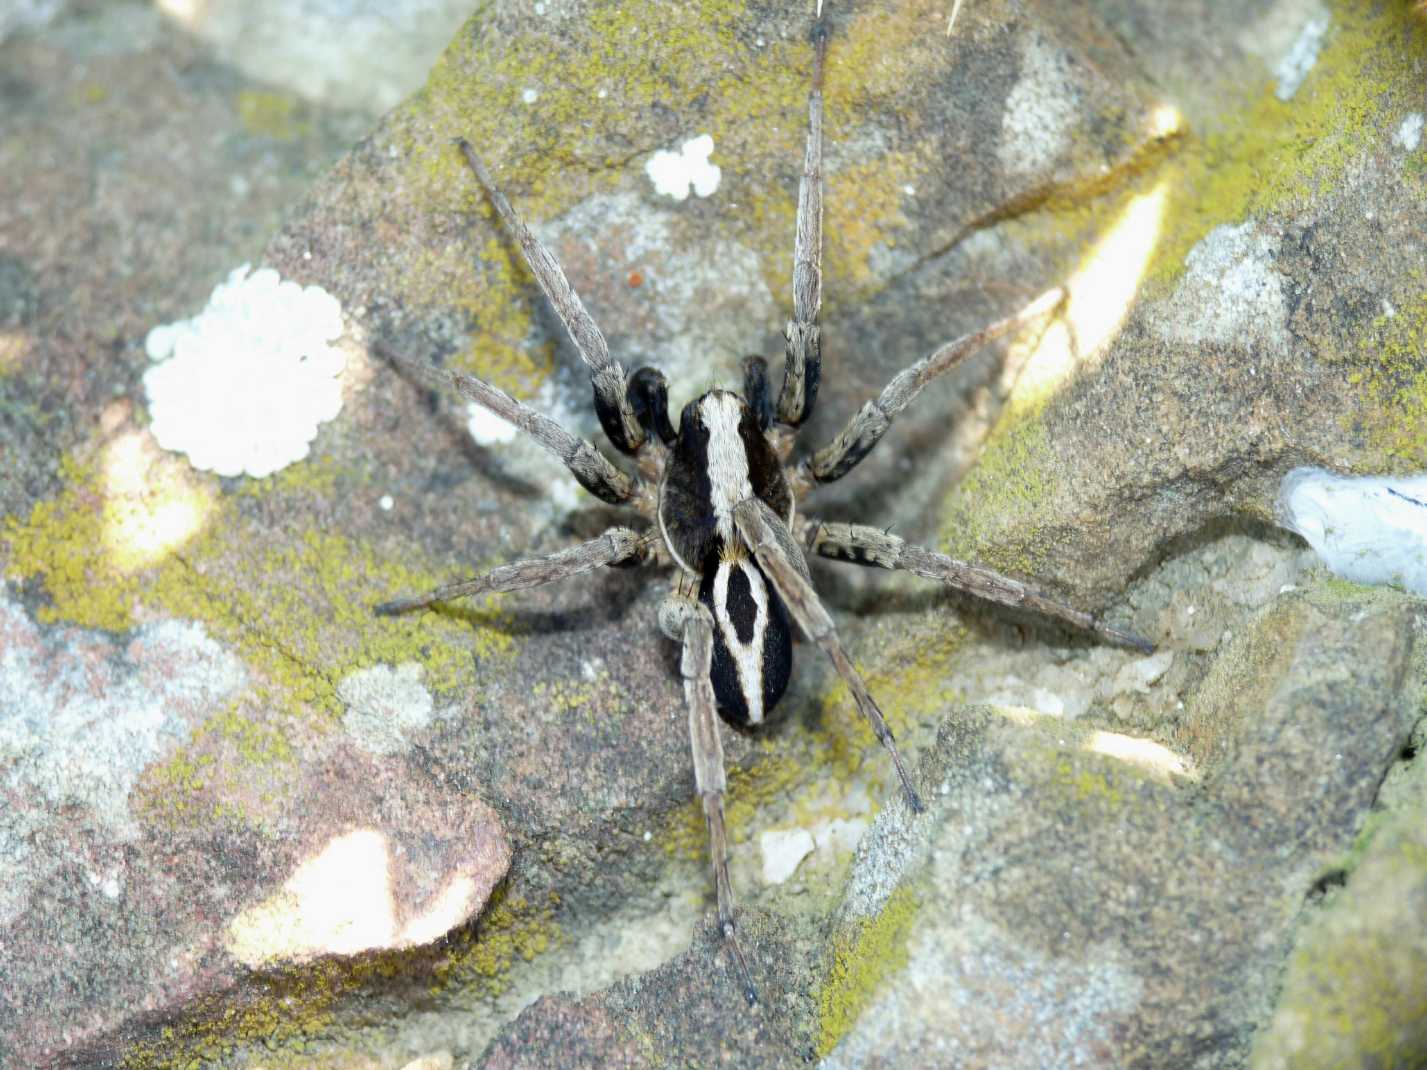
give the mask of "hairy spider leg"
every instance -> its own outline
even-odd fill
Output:
[[[743,359],[744,377],[744,397],[754,412],[760,430],[766,434],[772,428],[774,417],[774,404],[769,383],[766,360],[757,354]]]
[[[530,435],[537,443],[560,459],[584,488],[603,501],[616,505],[638,503],[634,499],[641,485],[606,458],[591,442],[574,435],[553,419],[515,399],[490,383],[462,372],[440,368],[404,357],[383,349],[384,356],[396,366],[437,388],[450,388]]]
[[[734,517],[740,536],[754,555],[760,567],[803,632],[829,656],[877,738],[890,754],[911,810],[919,814],[925,808],[898,751],[891,729],[841,644],[832,620],[813,587],[802,552],[783,520],[761,500],[749,498],[735,506]]]
[[[1136,634],[1112,627],[1092,615],[1056,599],[1026,583],[984,567],[963,562],[941,553],[908,543],[897,536],[871,526],[842,523],[827,523],[805,518],[806,543],[811,551],[830,559],[909,572],[991,602],[1030,610],[1074,625],[1108,641],[1149,653],[1154,651],[1154,645]]]
[[[627,528],[617,527],[607,530],[595,539],[540,557],[510,563],[471,578],[440,586],[424,594],[396,599],[373,607],[377,615],[395,615],[436,603],[473,595],[521,590],[556,582],[603,566],[640,563],[652,558],[654,534],[647,532],[642,534]]]
[[[708,830],[710,859],[717,893],[719,933],[736,961],[749,1005],[757,1004],[757,994],[737,938],[734,919],[735,907],[728,866],[728,840],[723,803],[726,786],[724,759],[711,674],[713,650],[713,617],[705,606],[682,593],[682,584],[676,584],[675,593],[665,600],[660,609],[660,624],[666,635],[682,643],[680,669],[684,687],[696,784]]]
[[[602,426],[615,448],[629,455],[635,455],[648,439],[647,428],[641,423],[628,395],[624,369],[610,356],[606,339],[572,287],[555,257],[533,234],[494,182],[484,163],[464,138],[455,141],[467,163],[521,249],[525,261],[590,370],[596,410]]]
[[[830,443],[799,463],[796,481],[801,491],[842,478],[867,456],[890,428],[895,417],[913,401],[927,384],[959,365],[965,358],[985,345],[1055,311],[1065,301],[1066,291],[1059,285],[1045,292],[1018,312],[945,344],[896,375],[875,399],[867,401]]]
[[[828,32],[826,23],[819,17],[812,31],[814,47],[812,82],[808,101],[809,124],[798,200],[793,270],[793,315],[785,327],[785,370],[776,413],[779,422],[795,429],[811,416],[816,400],[821,368],[819,315],[821,306],[823,109],[822,104],[823,76]]]

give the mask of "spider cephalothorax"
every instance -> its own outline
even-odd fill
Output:
[[[795,503],[819,486],[844,477],[869,453],[924,386],[990,340],[1056,312],[1065,292],[1055,287],[1014,315],[943,346],[899,374],[824,447],[793,461],[795,433],[813,411],[820,379],[822,84],[827,35],[821,18],[815,27],[808,137],[799,191],[793,263],[793,314],[785,329],[785,362],[781,389],[775,401],[762,358],[745,360],[744,391],[712,390],[684,405],[676,432],[669,419],[667,383],[659,371],[642,367],[627,377],[557,263],[516,214],[469,143],[457,143],[591,371],[596,413],[612,445],[635,462],[636,476],[613,464],[597,447],[480,379],[391,355],[394,363],[424,379],[448,386],[517,426],[561,459],[581,485],[603,501],[632,509],[642,520],[642,528],[614,527],[592,541],[377,607],[391,614],[466,595],[523,589],[613,564],[662,564],[678,570],[674,588],[659,610],[662,631],[682,645],[681,670],[688,710],[696,787],[708,824],[721,934],[740,965],[746,997],[754,1003],[755,991],[735,933],[723,805],[726,778],[716,712],[740,727],[762,724],[787,687],[792,665],[792,625],[826,652],[896,767],[908,805],[919,811],[922,804],[880,710],[850,661],[812,584],[804,553],[915,573],[992,601],[1034,610],[1094,631],[1108,640],[1143,647],[1148,644],[1047,596],[1022,581],[909,544],[877,527],[800,518]]]
[[[792,666],[791,631],[786,609],[738,535],[734,512],[739,503],[753,498],[766,504],[785,525],[793,521],[793,496],[779,457],[766,438],[767,426],[744,398],[732,392],[715,389],[684,407],[677,438],[659,489],[658,520],[665,546],[679,568],[700,578],[698,598],[713,617],[712,681],[719,712],[731,723],[746,726],[761,723],[786,689]]]

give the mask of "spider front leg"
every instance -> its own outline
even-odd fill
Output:
[[[784,522],[761,500],[750,497],[734,508],[734,519],[740,536],[755,556],[759,566],[805,634],[823,649],[848,687],[859,709],[868,721],[876,737],[890,754],[912,812],[921,813],[924,807],[900,755],[891,730],[878,706],[843,648],[832,621],[812,585],[802,552]]]
[[[438,587],[427,593],[393,600],[373,607],[377,615],[395,615],[436,603],[472,595],[520,590],[555,582],[604,566],[640,561],[652,555],[654,544],[651,534],[641,534],[628,528],[616,527],[608,530],[595,539],[542,557],[511,563],[474,577]]]
[[[659,611],[660,626],[667,636],[682,643],[680,669],[684,685],[696,786],[705,816],[709,839],[710,858],[716,887],[720,934],[736,960],[743,981],[745,998],[751,1006],[757,1003],[757,995],[735,932],[734,903],[728,866],[728,841],[723,802],[726,786],[723,751],[718,726],[711,672],[713,645],[713,619],[708,609],[697,601],[675,594],[666,599]]]
[[[779,422],[795,428],[811,417],[820,380],[820,328],[818,322],[821,300],[823,115],[822,110],[822,84],[827,42],[827,27],[820,19],[813,29],[814,51],[812,85],[809,97],[809,125],[797,207],[793,276],[793,316],[785,328],[785,372],[776,412]]]
[[[627,454],[636,454],[648,439],[647,428],[641,421],[629,396],[623,367],[610,356],[606,339],[572,287],[556,258],[534,235],[494,182],[484,163],[464,138],[455,141],[466,162],[519,245],[526,263],[573,341],[582,359],[590,369],[596,409],[603,428],[615,447]]]
[[[965,358],[985,345],[1052,312],[1065,301],[1066,291],[1061,286],[1045,292],[1019,312],[946,344],[896,375],[875,399],[866,402],[831,443],[800,463],[795,471],[800,492],[842,478],[867,456],[889,429],[895,417],[910,404],[927,384],[960,364]]]
[[[805,523],[809,532],[808,545],[812,551],[831,559],[890,569],[901,569],[995,603],[1022,608],[1063,621],[1095,634],[1110,642],[1150,653],[1154,651],[1153,644],[1137,635],[1109,626],[1092,615],[1051,597],[1024,582],[983,567],[960,561],[935,551],[907,543],[899,537],[874,527],[842,523],[824,523],[809,519]]]
[[[642,485],[615,466],[590,442],[571,433],[556,421],[520,402],[493,385],[465,373],[444,369],[397,355],[383,349],[384,356],[396,366],[436,387],[450,388],[528,434],[542,447],[560,459],[583,488],[609,504],[641,504],[636,495]]]

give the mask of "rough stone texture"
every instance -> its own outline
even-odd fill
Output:
[[[1253,1032],[1272,1003],[1296,921],[1349,853],[1387,771],[1394,766],[1422,705],[1424,617],[1414,600],[1360,590],[1345,594],[1329,582],[1278,597],[1230,644],[1191,701],[1211,717],[1224,745],[1198,780],[1170,778],[1105,754],[1085,728],[1013,708],[966,708],[949,717],[923,761],[921,780],[940,785],[928,814],[914,818],[898,805],[884,811],[858,854],[834,944],[838,961],[824,988],[824,1022],[840,1021],[841,1000],[859,1000],[857,1022],[822,1064],[830,1068],[936,1065],[975,1067],[1243,1065]],[[1321,1050],[1277,1065],[1340,1065],[1370,1051],[1389,1059],[1420,1051],[1421,1030],[1410,1015],[1425,994],[1415,949],[1394,955],[1365,990],[1328,999],[1365,1007],[1386,996],[1372,1047],[1340,1040],[1336,1058]],[[1402,880],[1420,890],[1421,868],[1408,862],[1397,882],[1360,893],[1381,896],[1394,912],[1411,909]],[[867,936],[901,905],[910,912],[879,961]],[[1332,962],[1310,935],[1294,962]],[[1273,1024],[1292,1039],[1295,1010],[1283,1008]],[[881,983],[869,991],[858,980],[879,970]],[[1378,876],[1364,865],[1354,877]]]
[[[717,953],[717,942],[705,936],[689,951],[641,977],[620,982],[599,993],[578,1001],[563,995],[546,996],[523,1011],[473,1065],[486,1070],[536,1069],[557,1060],[563,1068],[666,1065],[791,1067],[805,1064],[812,1051],[806,1031],[811,960],[808,946],[788,945],[783,926],[767,926],[761,916],[745,915],[744,929],[764,950],[755,979],[766,993],[781,993],[775,1000],[747,1009],[726,959]]]
[[[204,3],[175,7],[183,12],[183,28],[212,46],[217,56],[255,81],[283,85],[308,101],[334,107],[360,109],[377,117],[419,87],[426,72],[469,12],[469,5],[461,0],[405,0],[399,4],[378,0],[330,0],[315,4],[294,4],[281,0],[208,0]]]
[[[182,610],[119,619],[85,612],[36,613],[56,592],[16,575],[14,533],[42,499],[75,487],[69,476],[89,464],[91,495],[71,496],[35,548],[46,556],[75,551],[75,596],[93,605],[127,582],[116,577],[139,562],[121,544],[157,514],[146,495],[178,489],[149,444],[136,446],[134,405],[148,328],[196,311],[212,286],[241,261],[255,259],[284,212],[368,120],[310,106],[287,90],[250,82],[220,62],[146,3],[78,3],[38,31],[63,5],[21,5],[24,25],[0,19],[0,369],[0,565],[15,584],[0,595],[0,955],[0,1064],[37,1067],[53,1056],[89,1065],[114,1065],[122,1035],[226,992],[239,1007],[245,963],[285,970],[334,943],[381,948],[430,939],[478,911],[509,862],[509,846],[498,818],[427,750],[432,731],[413,737],[400,752],[371,756],[321,725],[275,734],[268,669],[233,644],[237,630],[210,629]],[[357,871],[336,874],[342,893],[284,886],[313,859],[342,862],[345,837],[366,831]],[[243,943],[242,917],[262,908],[289,925]]]
[[[1344,867],[1324,874],[1322,907],[1302,926],[1283,979],[1282,993],[1272,1019],[1255,1040],[1253,1065],[1264,1070],[1297,1067],[1311,1068],[1418,1059],[1427,1049],[1427,951],[1419,939],[1404,939],[1404,934],[1415,933],[1427,901],[1427,851],[1424,846],[1427,763],[1415,759],[1395,766],[1382,790],[1380,807],[1371,813]],[[1406,753],[1419,753],[1424,742],[1420,729]]]
[[[746,1013],[702,921],[712,901],[672,651],[653,624],[659,586],[616,570],[547,590],[388,621],[370,617],[371,603],[596,533],[612,520],[523,444],[468,434],[466,412],[396,376],[367,348],[379,345],[482,373],[591,435],[595,427],[584,375],[448,143],[467,135],[561,259],[622,360],[668,364],[678,405],[749,353],[779,351],[809,60],[804,12],[760,6],[509,2],[484,5],[414,96],[308,187],[367,124],[245,80],[139,3],[91,3],[0,52],[0,553],[8,628],[44,657],[5,671],[66,681],[92,665],[117,683],[136,725],[105,780],[69,785],[61,813],[44,800],[73,712],[109,710],[86,689],[27,707],[0,775],[21,801],[0,824],[11,883],[0,1060],[80,1066],[327,1066],[636,1064],[784,1065],[823,1051],[841,1063],[939,1062],[938,1040],[976,1058],[1114,1052],[1147,1065],[1232,1065],[1260,1061],[1417,1059],[1414,925],[1420,806],[1420,759],[1381,780],[1418,709],[1413,604],[1324,581],[1295,542],[1268,529],[1279,476],[1295,464],[1407,469],[1424,461],[1421,149],[1412,142],[1425,45],[1400,2],[1249,0],[1230,21],[1214,0],[969,3],[948,41],[945,2],[836,4],[828,74],[825,371],[816,442],[911,359],[1065,277],[1073,287],[1064,321],[931,387],[857,474],[819,497],[822,516],[880,523],[1042,581],[1160,643],[1147,659],[871,571],[818,568],[816,576],[911,759],[924,749],[937,814],[913,827],[886,813],[848,884],[848,846],[893,791],[886,760],[819,658],[803,651],[783,723],[761,739],[728,733],[734,882],[763,1008]],[[213,479],[156,450],[140,403],[146,331],[197,312],[214,283],[257,253],[287,209],[264,262],[340,297],[348,321],[345,405],[305,462],[265,481]],[[651,188],[644,162],[702,132],[713,136],[719,191],[676,203]],[[207,676],[146,682],[145,644],[169,634],[207,658]],[[480,916],[437,939],[436,904],[464,917],[486,896],[446,879],[469,863],[494,880],[505,836],[511,871]],[[1275,69],[1324,11],[1332,21],[1313,66],[1285,101]],[[786,829],[816,845],[788,877],[764,879],[759,833]],[[1336,977],[1342,949],[1392,933],[1382,972]],[[347,865],[377,876],[334,911],[308,907]],[[1033,707],[1058,718],[960,710],[967,700]],[[976,907],[930,919],[924,902],[953,892]],[[197,526],[151,537],[174,505]],[[219,709],[173,697],[189,685]]]

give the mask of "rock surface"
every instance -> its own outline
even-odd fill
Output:
[[[858,854],[833,940],[835,962],[823,987],[824,1046],[833,1046],[826,1067],[963,1066],[1174,1066],[1240,1063],[1277,990],[1280,971],[1303,907],[1331,884],[1421,711],[1423,658],[1422,609],[1407,597],[1338,589],[1330,582],[1280,596],[1252,617],[1185,702],[1221,738],[1200,748],[1198,778],[1167,775],[1159,752],[1146,746],[1117,752],[1106,732],[1013,707],[963,707],[945,722],[923,760],[922,782],[940,785],[929,813],[915,818],[899,806],[884,810]],[[1364,1006],[1388,999],[1389,1037],[1377,1051],[1412,1051],[1421,1038],[1397,989],[1362,980]],[[1416,956],[1409,950],[1382,973],[1404,977]],[[1409,907],[1394,885],[1383,893],[1396,910]],[[1286,1033],[1294,1011],[1284,1008],[1274,1026]],[[1305,1065],[1303,1044],[1285,1065]],[[1261,1043],[1261,1052],[1283,1047],[1277,1038]]]
[[[1,955],[0,1062],[26,1065],[415,1067],[669,1064],[1295,1066],[1416,1060],[1424,1049],[1422,786],[1420,603],[1336,581],[1272,521],[1279,480],[1302,463],[1367,474],[1424,467],[1421,80],[1427,35],[1399,1],[1248,0],[1231,22],[1211,0],[968,3],[948,39],[945,3],[834,4],[827,81],[825,384],[807,439],[821,442],[907,362],[1066,278],[1072,296],[1057,321],[933,385],[856,474],[820,493],[815,515],[874,523],[1024,576],[1157,641],[1146,657],[887,575],[815,567],[817,580],[935,805],[915,822],[900,809],[885,757],[824,664],[804,650],[782,723],[762,738],[726,733],[739,920],[763,1004],[748,1012],[706,918],[712,900],[673,653],[653,623],[663,581],[614,569],[553,588],[395,619],[371,617],[372,603],[593,535],[614,520],[535,449],[391,372],[384,348],[481,373],[590,436],[596,428],[583,371],[448,143],[468,136],[563,264],[625,364],[659,363],[677,404],[781,344],[807,84],[806,11],[502,0],[463,27],[419,93],[377,124],[225,67],[254,30],[193,40],[141,3],[73,4],[47,28],[0,43],[0,565]],[[217,479],[156,448],[142,385],[149,329],[193,316],[234,267],[256,261],[339,300],[345,322],[342,412],[318,431],[311,458],[264,479]],[[656,188],[646,164],[712,137],[699,187],[678,201]]]

